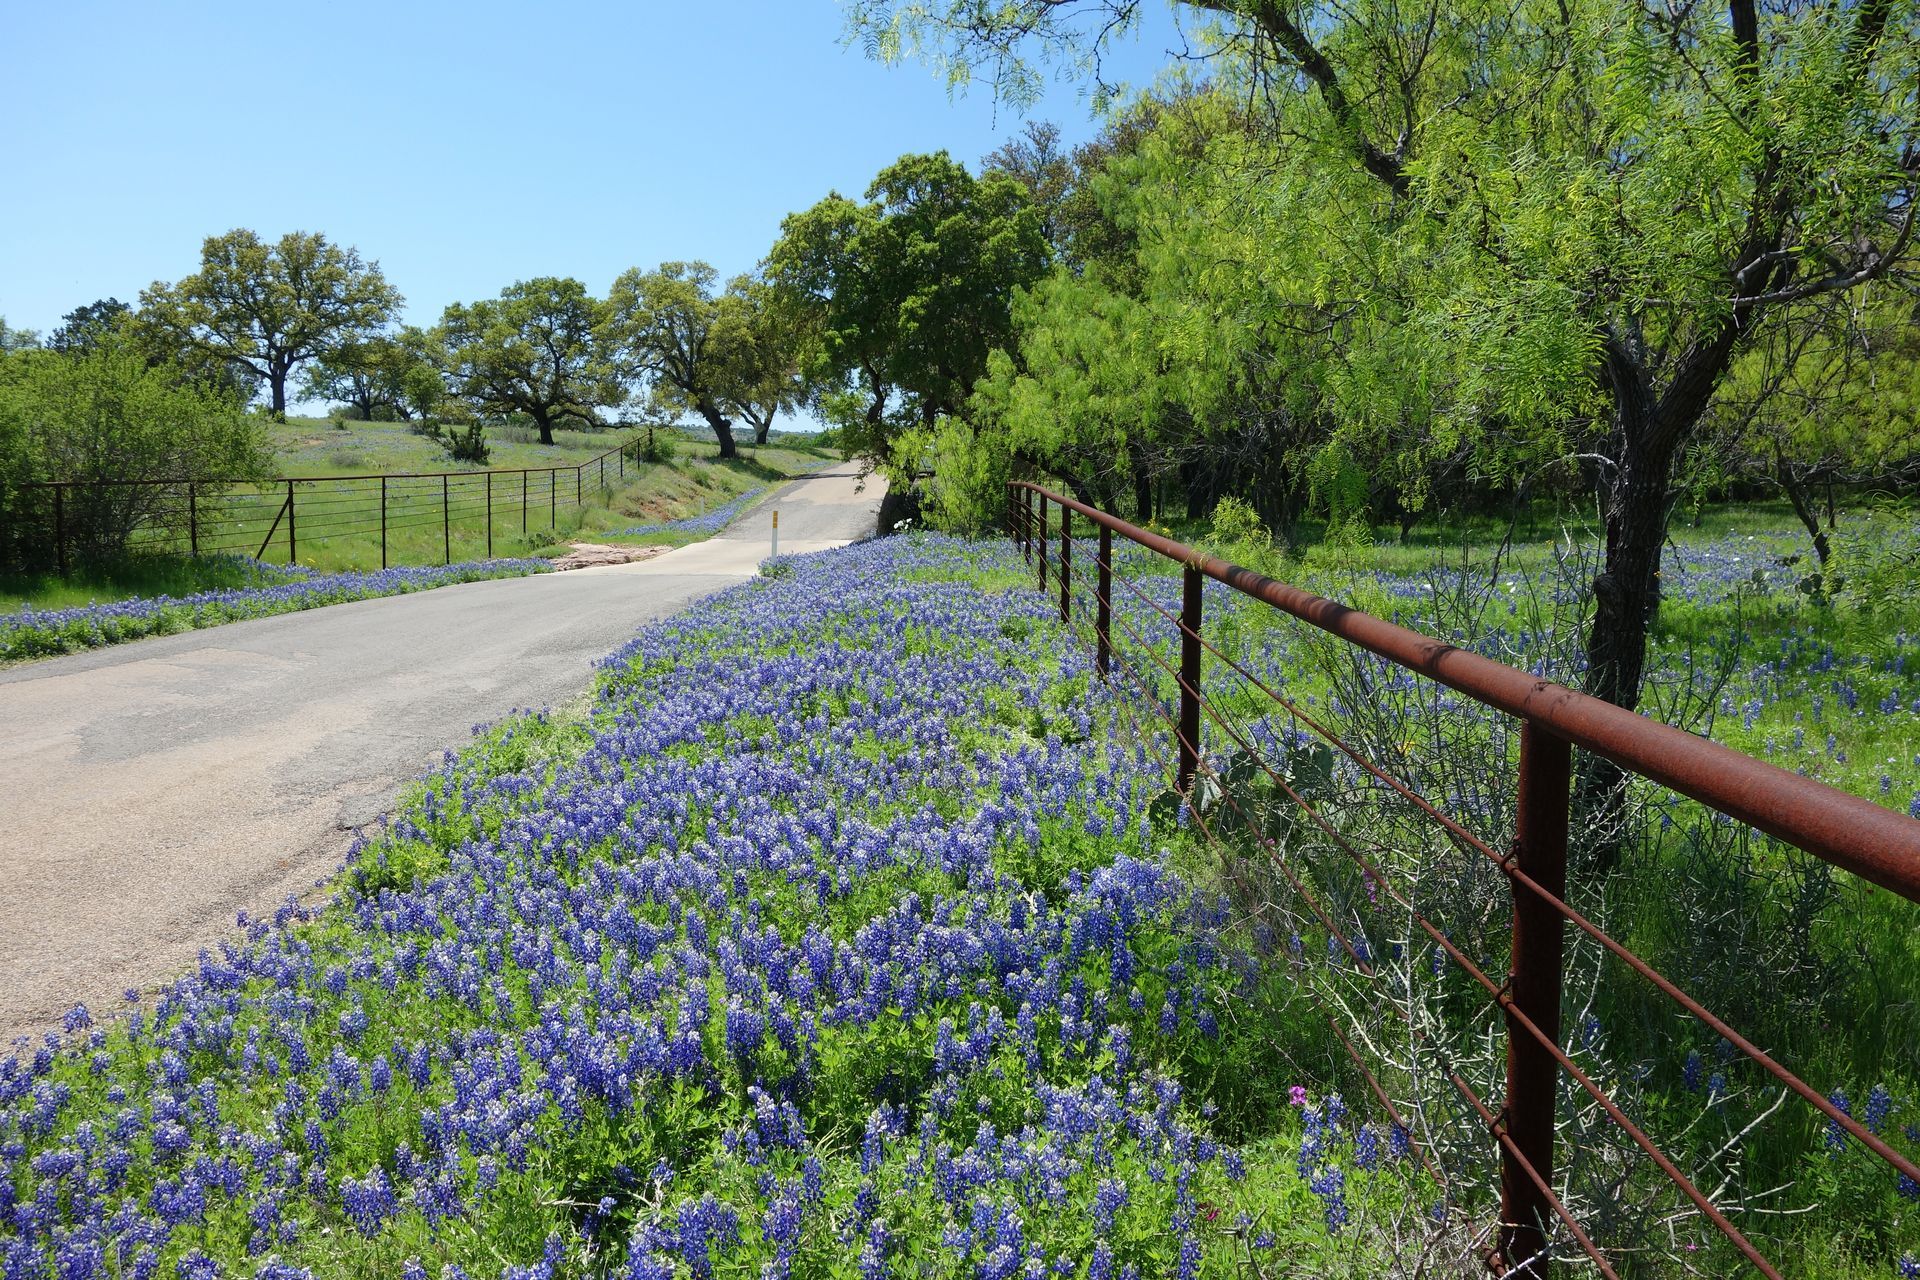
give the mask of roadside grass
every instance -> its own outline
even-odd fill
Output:
[[[1648,783],[1629,799],[1648,824],[1611,875],[1574,868],[1573,903],[1897,1147],[1920,1152],[1920,909]],[[1726,508],[1676,530],[1663,571],[1667,593],[1654,629],[1646,707],[1651,715],[1920,818],[1920,598],[1905,567],[1920,561],[1920,533],[1902,511],[1855,512],[1842,521],[1839,594],[1820,599],[1804,590],[1813,555],[1803,531],[1777,509]],[[1785,1103],[1770,1079],[1618,964],[1572,936],[1576,989],[1569,1033],[1593,1070],[1705,1184],[1746,1208],[1739,1220],[1792,1275],[1889,1274],[1893,1258],[1920,1251],[1920,1194],[1795,1099]],[[1302,624],[1209,583],[1204,597],[1209,640],[1499,848],[1511,838],[1516,737],[1507,723],[1431,682],[1361,659]],[[1469,537],[1451,546],[1316,545],[1295,556],[1218,538],[1209,549],[1276,577],[1541,675],[1579,685],[1592,548],[1535,541],[1505,548]],[[1396,822],[1343,758],[1311,759],[1290,717],[1209,656],[1208,691],[1223,719],[1349,825],[1349,831],[1427,895],[1427,906],[1497,973],[1504,967],[1504,896],[1421,823]],[[1206,718],[1202,732],[1237,803],[1292,830],[1291,854],[1334,916],[1366,921],[1379,909],[1337,850],[1314,853],[1222,726]],[[1125,587],[1116,587],[1116,637],[1161,699],[1173,701],[1172,678],[1125,636],[1132,626],[1169,667],[1178,661],[1172,627]],[[1177,613],[1181,586],[1164,561],[1123,549],[1119,572],[1165,610]],[[1657,1183],[1605,1190],[1610,1171],[1590,1193],[1617,1219],[1622,1203],[1665,1204]],[[1423,984],[1411,951],[1384,988],[1354,992],[1359,1008]],[[1720,1255],[1710,1232],[1683,1235],[1710,1273]],[[1358,927],[1379,951],[1412,944],[1406,934]],[[1446,995],[1439,968],[1426,996],[1459,1014],[1461,994]],[[1271,865],[1256,840],[1239,851],[1245,870]],[[1300,929],[1310,953],[1330,938],[1310,916]],[[1235,826],[1236,813],[1218,807],[1213,820]],[[1187,529],[1187,540],[1209,542],[1210,529]]]
[[[775,443],[724,461],[717,458],[717,446],[674,432],[667,456],[657,463],[629,463],[624,483],[613,477],[604,491],[588,480],[575,495],[570,474],[559,489],[540,489],[544,476],[530,482],[523,502],[519,475],[496,479],[491,546],[487,537],[486,497],[476,479],[450,490],[449,516],[443,523],[438,483],[388,489],[387,564],[429,565],[564,554],[571,540],[611,541],[623,545],[680,545],[705,535],[681,530],[622,535],[635,526],[694,518],[838,460],[835,453]],[[160,595],[176,596],[248,585],[252,559],[278,510],[271,499],[258,509],[265,514],[224,538],[226,552],[197,558],[145,553],[114,569],[79,572],[64,578],[54,574],[0,575],[0,614],[25,608],[58,609]],[[374,571],[382,566],[378,483],[343,485],[337,492],[304,488],[296,504],[295,566],[320,571]],[[288,534],[283,522],[261,555],[266,563],[287,564]],[[595,453],[614,444],[612,436],[594,433]],[[357,428],[386,428],[393,424],[352,424]]]
[[[584,473],[501,474],[509,463],[496,459],[491,478],[479,468],[450,480],[391,479],[384,485],[386,558],[389,564],[428,564],[479,558],[558,554],[574,540],[676,545],[694,538],[673,533],[618,537],[623,529],[698,515],[755,489],[799,476],[838,455],[806,446],[745,446],[737,458],[721,460],[716,443],[676,431],[661,431],[662,458],[655,462],[626,461],[623,472],[612,458]],[[377,480],[345,479],[298,488],[293,531],[279,523],[279,494],[269,486],[255,499],[243,493],[227,499],[228,508],[244,515],[237,525],[223,525],[221,548],[284,562],[290,551],[301,565],[327,569],[369,569],[381,566],[383,485]],[[618,443],[611,434],[594,436],[596,454]],[[559,465],[577,464],[577,453]]]
[[[573,541],[678,546],[709,536],[771,487],[840,461],[835,455],[810,448],[770,446],[724,462],[680,441],[660,461],[630,469],[627,484],[582,490],[582,504],[497,512],[489,547],[483,509],[476,518],[457,502],[443,531],[438,501],[390,508],[386,568],[382,570],[379,532],[363,528],[369,510],[377,523],[379,508],[354,507],[328,518],[339,533],[309,519],[297,532],[298,563],[286,564],[230,553],[185,557],[143,554],[112,570],[66,577],[48,574],[0,576],[0,665],[265,615],[473,580],[541,571]]]
[[[139,596],[109,603],[45,609],[30,606],[0,615],[0,666],[141,639],[346,602],[403,594],[461,583],[549,572],[550,561],[534,558],[484,560],[441,566],[401,566],[386,570],[325,573],[269,565],[236,557],[205,558],[192,568],[210,578],[235,580],[237,585],[187,591],[179,595]]]
[[[1020,588],[1009,547],[897,538],[804,558],[651,627],[609,660],[584,718],[512,717],[446,759],[354,853],[327,906],[289,905],[122,1018],[69,1015],[69,1038],[0,1066],[0,1174],[19,1226],[0,1246],[9,1277],[95,1272],[272,1277],[700,1277],[1074,1274],[1098,1279],[1289,1272],[1350,1277],[1464,1271],[1460,1226],[1387,1119],[1333,1082],[1326,1029],[1291,972],[1254,966],[1247,927],[1182,872],[1206,862],[1116,702],[1038,593]]]
[[[1151,708],[1091,675],[1091,653],[1006,543],[909,537],[803,558],[650,629],[610,660],[585,718],[515,717],[447,760],[355,854],[335,901],[312,917],[291,906],[129,1019],[89,1030],[0,1074],[0,1155],[17,1204],[47,1204],[16,1269],[50,1275],[57,1245],[112,1247],[182,1274],[349,1275],[672,1276],[1018,1274],[1023,1266],[1091,1276],[1467,1274],[1494,1180],[1484,1126],[1406,1066],[1409,1009],[1426,1042],[1496,1097],[1501,1067],[1491,1014],[1401,914],[1299,823],[1276,826],[1288,861],[1374,962],[1364,974],[1273,877],[1271,848],[1204,797],[1198,813],[1225,836],[1224,855],[1169,795]],[[1915,910],[1646,788],[1648,832],[1614,876],[1576,883],[1574,902],[1905,1151],[1920,1143]],[[1735,522],[1675,548],[1653,664],[1659,701],[1697,731],[1744,743],[1898,809],[1920,794],[1920,603],[1904,597],[1816,604],[1797,590],[1788,531]],[[1777,1088],[1574,939],[1568,1049],[1725,1201],[1790,1275],[1883,1276],[1920,1245],[1915,1193]],[[1500,845],[1511,830],[1512,737],[1441,690],[1366,666],[1210,585],[1208,637]],[[1366,547],[1289,561],[1251,548],[1223,553],[1497,657],[1575,680],[1581,606],[1543,543],[1530,573],[1444,558],[1364,572]],[[1418,890],[1490,972],[1504,970],[1505,900],[1458,850],[1379,820],[1387,808],[1208,660],[1218,707]],[[1642,1275],[1730,1274],[1738,1264],[1607,1123],[1567,1093],[1573,1198]],[[1327,1028],[1325,1006],[1341,1008],[1388,1061],[1375,1068],[1417,1119],[1405,1140],[1372,1106]],[[1166,609],[1179,598],[1165,565],[1125,553],[1125,576]],[[1172,657],[1171,627],[1123,589],[1116,614]],[[1444,1194],[1405,1151],[1416,1139],[1451,1171]],[[1865,532],[1889,546],[1912,534],[1898,524]]]

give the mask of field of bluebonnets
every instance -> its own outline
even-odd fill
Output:
[[[155,635],[170,634],[252,618],[466,582],[549,571],[552,563],[543,559],[492,559],[437,566],[323,573],[303,566],[269,564],[244,555],[201,557],[196,575],[230,581],[229,585],[179,596],[157,595],[53,609],[28,606],[0,614],[0,663],[63,654]]]
[[[1494,1070],[1469,1018],[1451,1040],[1444,1013],[1461,1002],[1430,960],[1366,884],[1299,860],[1359,925],[1352,934],[1401,976],[1364,984],[1311,922],[1279,911],[1252,924],[1166,784],[1162,739],[1120,681],[1105,687],[1009,546],[916,536],[796,560],[642,634],[608,661],[586,713],[514,717],[444,762],[384,828],[361,842],[326,906],[286,905],[162,994],[113,1018],[76,1008],[66,1030],[0,1068],[0,1276],[245,1277],[1118,1276],[1467,1274],[1470,1227],[1488,1220],[1484,1159],[1418,1071],[1386,1074],[1416,1132],[1395,1126],[1339,1063],[1322,1010],[1344,1002],[1376,1044],[1394,1041],[1389,1004],[1426,1019],[1424,1042],[1465,1071]],[[1914,917],[1655,795],[1648,841],[1630,853],[1610,922],[1728,1013],[1894,1141],[1917,1145]],[[1886,602],[1810,604],[1780,550],[1742,533],[1675,547],[1659,662],[1663,706],[1703,728],[1901,808],[1920,802],[1920,642]],[[1741,1220],[1808,1275],[1905,1275],[1920,1244],[1914,1193],[1818,1126],[1777,1113],[1756,1075],[1691,1029],[1581,969],[1595,993],[1570,1011],[1578,1054],[1747,1210]],[[1211,633],[1223,646],[1399,763],[1424,789],[1492,828],[1503,820],[1486,753],[1508,749],[1491,728],[1419,744],[1409,726],[1472,721],[1442,694],[1356,664],[1210,590]],[[1295,564],[1298,577],[1343,577],[1360,603],[1562,675],[1559,562],[1545,549],[1502,570]],[[1645,1274],[1723,1274],[1713,1237],[1616,1164],[1583,1169],[1575,1155],[1576,1197]],[[1248,727],[1277,754],[1300,746],[1284,718],[1246,703]],[[1129,557],[1145,596],[1170,604],[1178,580]],[[1164,644],[1145,602],[1122,598],[1123,623]],[[1443,1188],[1416,1155],[1460,1160]],[[1746,870],[1718,880],[1697,873],[1710,857]]]
[[[1164,783],[1142,747],[1115,735],[1082,653],[1049,640],[1045,601],[914,578],[919,566],[1005,565],[1006,547],[892,540],[800,562],[649,630],[610,661],[584,720],[521,717],[487,732],[356,854],[334,903],[258,921],[151,1004],[110,1023],[75,1009],[68,1048],[36,1047],[4,1069],[0,1266],[11,1276],[672,1275],[1193,1274],[1284,1251],[1367,1271],[1339,1234],[1367,1203],[1429,1204],[1401,1134],[1356,1104],[1308,1090],[1292,1108],[1272,1038],[1291,1013],[1284,987],[1241,960],[1217,897],[1197,893],[1165,856],[1172,814],[1149,812]]]

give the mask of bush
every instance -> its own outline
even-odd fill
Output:
[[[1260,517],[1251,504],[1240,498],[1229,496],[1219,500],[1212,515],[1211,528],[1211,540],[1224,551],[1230,552],[1245,549],[1264,551],[1271,547],[1271,538]]]
[[[636,461],[658,464],[670,463],[678,453],[679,432],[670,430],[657,430],[649,424],[644,440],[635,441],[632,447]]]
[[[476,420],[458,428],[452,425],[432,424],[422,433],[435,440],[447,453],[452,461],[483,465],[490,461],[490,448],[487,442],[484,425]]]
[[[188,512],[182,486],[114,484],[130,480],[193,481],[209,489],[218,481],[263,479],[271,474],[271,457],[260,421],[247,415],[239,403],[170,365],[151,362],[117,334],[85,350],[20,352],[0,359],[0,530],[0,568],[37,569],[58,561],[51,492],[33,485],[65,481],[59,522],[69,564],[85,567],[110,564],[124,558],[136,530],[156,530],[184,541]]]

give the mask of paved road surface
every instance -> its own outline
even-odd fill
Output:
[[[557,706],[587,687],[593,662],[625,642],[641,626],[754,573],[767,552],[771,507],[780,511],[782,553],[823,549],[871,534],[884,484],[876,477],[860,486],[850,463],[792,483],[746,512],[721,536],[640,563],[456,586],[284,615],[117,646],[0,671],[0,1057],[13,1036],[51,1028],[76,1001],[110,1009],[127,987],[150,989],[191,965],[200,950],[232,935],[236,911],[267,911],[338,867],[352,829],[386,812],[399,788],[482,723],[521,707]]]

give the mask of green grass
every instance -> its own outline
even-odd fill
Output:
[[[1920,593],[1913,590],[1917,536],[1908,510],[1857,511],[1843,518],[1829,599],[1801,589],[1814,564],[1809,539],[1781,504],[1712,507],[1674,525],[1665,599],[1653,629],[1645,710],[1728,745],[1901,812],[1920,812]],[[1574,871],[1573,900],[1617,937],[1824,1092],[1844,1091],[1858,1117],[1876,1087],[1895,1100],[1886,1132],[1911,1154],[1920,1142],[1897,1135],[1920,1114],[1920,909],[1648,784],[1635,791],[1651,820],[1612,878]],[[1831,1148],[1825,1120],[1795,1100],[1762,1122],[1778,1091],[1771,1080],[1616,962],[1601,959],[1575,936],[1577,1008],[1596,1022],[1589,1065],[1683,1162],[1754,1194],[1779,1216],[1743,1218],[1790,1275],[1878,1275],[1894,1243],[1913,1249],[1920,1205],[1898,1194],[1893,1175],[1854,1143]],[[1558,566],[1569,545],[1542,537],[1501,547],[1498,530],[1482,522],[1401,543],[1309,544],[1296,556],[1239,542],[1215,541],[1210,549],[1288,582],[1577,686],[1586,617],[1583,597],[1596,551],[1585,541],[1583,565]],[[1510,832],[1515,738],[1502,722],[1420,679],[1403,686],[1290,618],[1209,594],[1209,637],[1500,847]],[[1491,886],[1472,888],[1470,860],[1340,785],[1325,798],[1368,848],[1385,848],[1409,883],[1426,884],[1430,912],[1502,900]],[[1371,910],[1339,854],[1295,835],[1293,856],[1337,912]],[[1208,660],[1209,693],[1232,723],[1286,725],[1266,701]],[[1445,917],[1498,971],[1504,966],[1505,916],[1484,904],[1478,912]],[[1129,573],[1158,575],[1163,604],[1179,598],[1166,566],[1132,557]],[[1714,1150],[1749,1120],[1757,1122],[1732,1166]],[[1462,1020],[1477,997],[1461,990],[1440,1001]],[[1210,542],[1207,526],[1179,529],[1187,541]],[[1251,868],[1270,864],[1261,848],[1242,850]],[[1713,1106],[1705,1082],[1718,1074],[1725,1084]],[[1231,745],[1211,722],[1204,734],[1216,748]],[[1653,1198],[1660,1188],[1646,1183],[1628,1195]]]
[[[557,486],[543,473],[525,479],[517,474],[495,474],[490,541],[485,477],[476,472],[448,483],[443,528],[441,482],[389,480],[386,486],[386,563],[393,565],[427,565],[483,559],[562,555],[570,541],[613,541],[623,545],[680,545],[694,536],[675,532],[615,537],[620,530],[702,514],[740,495],[799,476],[839,455],[775,438],[767,447],[743,446],[737,458],[721,460],[714,440],[664,431],[668,456],[656,463],[626,462],[624,478],[614,460],[607,460],[607,486],[600,488],[598,465],[577,487],[572,471],[559,473]],[[297,487],[291,548],[287,523],[279,518],[284,485],[241,491],[223,501],[237,520],[207,527],[202,552],[259,557],[272,564],[294,563],[321,571],[378,569],[382,564],[380,481],[341,480]],[[0,612],[31,606],[53,608],[238,586],[239,568],[213,553],[195,560],[150,548],[122,566],[63,577],[53,574],[0,576]],[[344,432],[325,421],[295,419],[273,429],[282,474],[324,475],[328,468],[310,469],[313,438],[323,432],[367,461],[333,469],[338,474],[360,474],[365,464],[387,473],[453,470],[438,447],[394,424],[350,423]],[[494,471],[509,466],[568,466],[618,445],[612,433],[559,433],[556,447],[509,444],[495,450]],[[210,522],[222,499],[202,500]]]
[[[0,614],[29,606],[49,610],[142,597],[183,596],[202,591],[256,586],[260,575],[250,566],[237,559],[205,557],[198,560],[170,557],[139,558],[116,568],[76,574],[64,578],[53,574],[14,575],[0,576]]]

